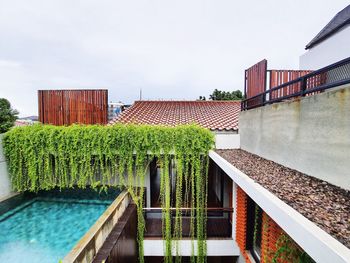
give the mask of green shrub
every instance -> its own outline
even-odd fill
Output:
[[[189,205],[194,208],[191,213],[191,233],[193,241],[195,234],[198,241],[198,262],[206,262],[206,224],[208,152],[212,147],[214,142],[213,135],[209,130],[193,125],[187,125],[175,127],[169,127],[138,125],[88,126],[74,125],[69,127],[45,125],[34,125],[15,128],[6,133],[3,140],[13,188],[17,191],[30,191],[47,190],[57,187],[61,188],[74,187],[84,188],[88,185],[94,188],[106,187],[116,180],[128,190],[137,206],[138,216],[138,234],[140,262],[143,262],[143,239],[145,227],[143,212],[144,189],[132,187],[136,185],[144,185],[144,177],[150,162],[156,157],[161,167],[161,199],[163,214],[163,234],[165,241],[166,254],[165,262],[172,262],[171,251],[172,241],[182,239],[182,217],[179,208]],[[175,225],[172,232],[170,208],[171,203],[170,182],[168,168],[172,158],[175,162],[177,174]],[[186,194],[184,200],[181,196],[184,190]],[[196,227],[193,221],[196,216]],[[183,182],[186,187],[182,190]]]

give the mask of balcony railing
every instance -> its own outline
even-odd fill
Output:
[[[350,57],[313,72],[283,84],[276,87],[273,87],[266,91],[252,97],[246,99],[241,102],[241,111],[246,110],[270,104],[287,100],[296,97],[307,96],[318,93],[328,89],[350,83]]]
[[[207,238],[228,238],[232,237],[232,218],[233,208],[207,208]],[[162,208],[144,208],[144,214],[146,222],[146,228],[145,237],[162,237]],[[191,208],[181,208],[182,222],[182,238],[191,237],[190,229],[191,219]],[[175,217],[176,209],[171,207],[172,223],[173,227],[175,223]],[[193,210],[195,220],[196,216],[195,214],[195,210]],[[193,223],[196,225],[196,222]]]

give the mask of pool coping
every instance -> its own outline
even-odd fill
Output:
[[[0,198],[0,217],[1,217],[6,213],[15,208],[20,204],[21,204],[24,198],[25,198],[22,192],[13,192],[9,194]]]
[[[20,192],[14,192],[10,193],[7,195],[0,198],[0,203],[5,202],[3,201],[7,201],[7,200],[20,195],[23,193]]]
[[[76,244],[70,252],[66,255],[62,261],[62,263],[83,262],[91,262],[96,255],[98,251],[101,247],[107,237],[115,225],[119,220],[126,208],[131,201],[131,197],[127,190],[123,190],[118,196],[92,226]]]

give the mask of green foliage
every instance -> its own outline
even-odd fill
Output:
[[[222,91],[215,89],[211,95],[209,97],[210,100],[239,100],[243,99],[243,96],[241,91],[240,90],[232,91],[233,92],[226,91]]]
[[[137,206],[138,224],[138,235],[140,262],[143,262],[143,239],[145,228],[145,221],[143,216],[144,198],[144,188],[135,188],[136,185],[144,185],[145,174],[151,161],[156,157],[162,169],[160,186],[163,220],[163,232],[166,253],[165,262],[172,262],[171,249],[174,240],[178,252],[177,241],[182,238],[182,218],[181,207],[191,207],[191,232],[192,240],[196,237],[198,244],[197,248],[198,252],[197,262],[206,262],[206,225],[208,153],[213,144],[213,136],[210,131],[194,125],[187,125],[175,127],[148,126],[138,125],[88,126],[73,125],[68,127],[44,125],[34,125],[12,129],[6,133],[3,140],[13,187],[17,191],[37,191],[42,189],[47,190],[57,187],[61,188],[74,187],[84,188],[88,185],[94,188],[105,188],[112,184],[118,184],[123,186],[128,190]],[[173,165],[176,170],[176,199],[172,205],[170,185],[169,165]],[[172,225],[171,205],[176,206],[174,227]],[[192,255],[195,248],[192,242]],[[179,262],[181,258],[177,257],[175,262]],[[183,194],[183,185],[185,185],[185,193]],[[193,256],[192,262],[196,261]]]
[[[283,262],[304,263],[314,263],[314,260],[295,243],[288,235],[284,234],[282,234],[277,241],[276,245],[277,249],[273,257],[272,262],[274,263]]]
[[[259,213],[261,210],[261,209],[256,203],[255,206],[254,221],[254,225],[253,242],[254,246],[257,242],[258,231],[260,231],[259,228]]]
[[[12,109],[11,106],[10,102],[6,99],[4,98],[0,98],[0,133],[3,133],[7,131],[12,127],[13,127],[16,120],[17,119],[18,111]]]

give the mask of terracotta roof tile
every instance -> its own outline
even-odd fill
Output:
[[[238,130],[238,118],[240,110],[240,101],[136,101],[131,107],[110,122],[110,124],[119,123],[124,123],[147,124],[154,125],[159,124],[169,126],[175,126],[181,124],[185,124],[196,123],[211,130]]]

